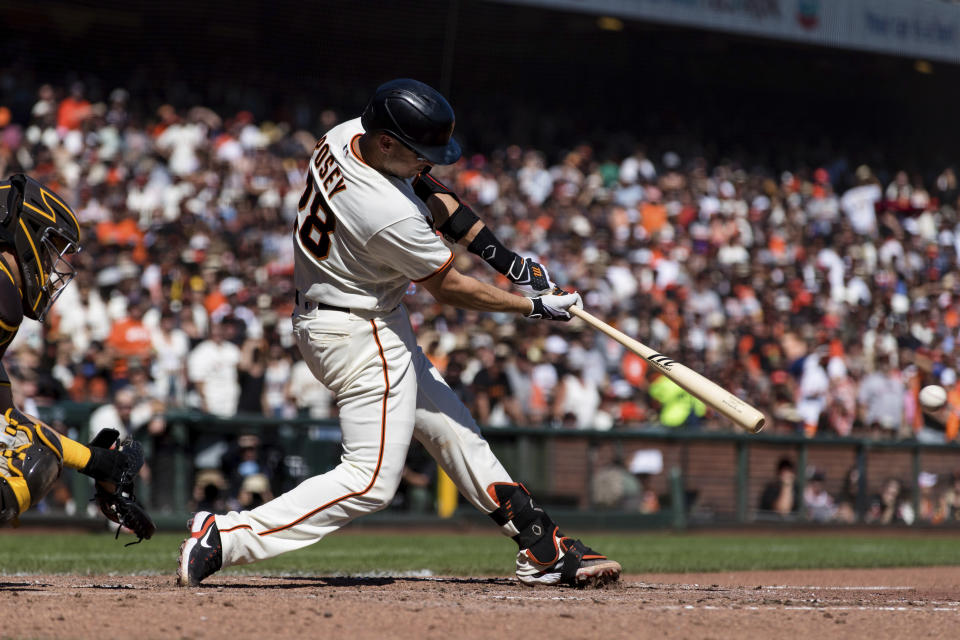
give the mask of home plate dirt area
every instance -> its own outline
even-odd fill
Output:
[[[739,639],[802,638],[952,638],[960,635],[960,567],[906,569],[773,571],[705,574],[625,575],[619,586],[602,589],[526,588],[510,577],[414,577],[212,576],[201,588],[176,588],[173,575],[125,576],[24,575],[0,577],[0,601],[7,612],[0,637],[107,639],[191,638],[220,639],[309,637],[470,639],[475,638],[735,638]]]

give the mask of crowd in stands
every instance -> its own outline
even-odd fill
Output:
[[[518,145],[465,156],[453,167],[434,167],[433,174],[465,197],[506,245],[545,264],[556,283],[582,292],[587,310],[716,381],[766,412],[771,433],[953,441],[960,427],[960,415],[948,410],[932,422],[920,410],[916,395],[923,384],[942,383],[960,408],[960,310],[958,180],[953,167],[924,174],[866,166],[757,168],[641,146],[614,158],[599,142],[578,144],[556,157]],[[347,115],[324,110],[316,132],[203,107],[178,110],[167,104],[134,111],[127,91],[116,88],[104,101],[91,102],[80,82],[68,87],[40,86],[27,121],[17,121],[0,105],[0,176],[23,171],[48,184],[72,204],[85,231],[76,282],[64,292],[45,326],[26,321],[5,359],[19,406],[28,412],[65,400],[110,404],[129,413],[128,428],[162,435],[164,410],[184,406],[224,417],[250,412],[276,417],[335,418],[335,403],[298,357],[292,338],[292,227],[315,137]],[[483,425],[599,430],[645,428],[732,429],[733,425],[667,380],[648,371],[643,360],[579,323],[550,323],[445,308],[413,286],[406,301],[425,352]],[[457,269],[506,287],[508,283],[480,260],[458,248]]]
[[[946,475],[920,471],[915,486],[894,476],[881,477],[866,485],[866,491],[861,498],[860,470],[856,465],[848,469],[837,492],[827,490],[827,478],[823,471],[814,467],[808,468],[805,486],[801,489],[794,464],[790,458],[784,457],[777,462],[776,477],[764,486],[757,505],[756,518],[764,520],[794,520],[804,519],[810,522],[852,524],[859,522],[878,525],[938,525],[960,521],[960,470]]]

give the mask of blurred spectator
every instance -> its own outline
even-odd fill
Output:
[[[318,419],[327,419],[335,416],[335,408],[332,392],[316,379],[309,369],[305,361],[299,360],[292,365],[286,393],[288,400],[294,404],[300,417],[308,417]]]
[[[505,370],[505,356],[496,355],[490,348],[483,348],[477,351],[483,367],[474,376],[472,384],[474,407],[473,413],[478,423],[485,426],[500,427],[523,424],[524,420],[518,406],[518,398],[511,388],[509,377]]]
[[[222,456],[220,466],[228,485],[231,497],[239,501],[244,499],[256,501],[275,494],[273,487],[282,487],[284,479],[282,453],[273,445],[263,443],[260,437],[254,434],[242,434],[227,449]],[[245,490],[244,485],[249,482],[253,484],[248,484]]]
[[[860,472],[858,467],[855,465],[850,467],[844,477],[843,485],[836,502],[837,507],[836,514],[836,520],[843,523],[850,524],[857,522],[859,518],[857,511],[859,507],[858,498],[860,491]]]
[[[80,82],[75,82],[71,85],[69,95],[61,101],[57,113],[57,126],[64,130],[75,130],[79,129],[84,120],[91,115],[91,104],[84,96],[84,85]]]
[[[266,339],[258,338],[248,338],[244,341],[240,351],[240,359],[236,366],[238,371],[239,399],[237,405],[237,411],[244,413],[253,413],[263,415],[270,415],[265,400],[265,376],[269,361]]]
[[[956,441],[960,430],[960,383],[954,369],[948,368],[941,372],[940,380],[941,384],[945,387],[948,393],[947,402],[943,409],[935,415],[944,422],[944,439],[948,442]]]
[[[94,438],[99,431],[109,428],[117,430],[121,440],[134,434],[145,422],[144,417],[149,414],[150,409],[138,416],[140,422],[134,422],[133,415],[136,398],[133,389],[125,387],[113,392],[112,402],[102,405],[91,413],[89,420],[89,439]]]
[[[854,425],[857,419],[857,386],[853,378],[849,375],[847,366],[843,358],[839,355],[834,355],[828,362],[826,370],[829,381],[829,387],[827,391],[826,408],[827,424],[833,433],[843,438],[852,435]]]
[[[869,167],[862,165],[855,170],[856,185],[844,193],[841,199],[841,207],[848,218],[854,232],[860,235],[868,237],[876,237],[877,226],[875,210],[875,205],[882,199],[882,191],[877,181]]]
[[[960,521],[960,471],[954,471],[950,477],[950,484],[944,491],[941,497],[941,511],[946,521],[951,522],[955,522]]]
[[[153,350],[153,344],[151,332],[143,322],[143,317],[145,309],[145,302],[136,301],[128,306],[126,317],[115,322],[106,341],[107,353],[113,364],[112,375],[112,383],[114,387],[121,386],[127,382],[129,375],[129,367],[133,365],[150,368]]]
[[[661,473],[663,469],[663,455],[661,451],[656,449],[643,449],[633,452],[628,468],[631,474],[635,477],[639,487],[638,491],[629,496],[625,496],[624,505],[627,510],[637,511],[644,514],[650,514],[658,512],[660,508],[659,498],[652,486],[652,477]]]
[[[286,393],[290,380],[292,365],[290,353],[277,343],[271,343],[268,348],[267,365],[264,374],[263,414],[272,417],[293,417],[295,411],[294,406],[288,403]]]
[[[601,401],[601,396],[596,383],[588,377],[584,367],[585,363],[585,353],[581,351],[569,351],[565,360],[564,372],[559,383],[556,388],[553,413],[555,422],[561,420],[564,416],[573,415],[575,429],[598,429],[597,416]]]
[[[864,521],[869,524],[913,524],[916,516],[910,503],[908,492],[904,490],[901,482],[895,478],[888,478],[884,483],[879,494],[873,495],[870,499]]]
[[[437,464],[419,441],[414,440],[410,447],[401,477],[401,482],[391,506],[413,513],[425,514],[431,511],[434,503],[433,490],[435,486],[437,471]]]
[[[803,497],[804,508],[807,518],[815,522],[829,522],[835,519],[838,509],[833,497],[825,490],[825,474],[818,470],[812,473],[805,487]]]
[[[186,387],[186,363],[189,350],[189,341],[186,333],[176,326],[177,320],[175,313],[170,308],[165,308],[161,316],[159,326],[151,332],[151,342],[155,357],[153,368],[153,377],[157,386],[160,398],[174,405],[182,405],[185,399]]]
[[[649,396],[660,405],[659,422],[664,426],[674,428],[683,426],[690,427],[699,427],[699,421],[706,413],[706,406],[702,401],[688,393],[666,376],[660,375],[649,386]]]
[[[616,455],[609,463],[596,470],[591,480],[591,502],[593,507],[604,509],[625,509],[628,502],[634,501],[641,492],[641,486],[638,480],[628,469],[622,456]]]
[[[918,500],[918,504],[917,521],[929,524],[941,524],[945,519],[945,512],[942,501],[936,492],[936,487],[938,478],[937,475],[929,472],[920,472],[917,479],[917,484],[919,493]]]
[[[825,367],[828,355],[825,347],[819,347],[803,359],[802,370],[797,391],[797,409],[803,421],[804,433],[810,437],[816,434],[822,414],[827,406],[827,398],[830,384]]]
[[[244,477],[237,495],[237,502],[240,509],[246,510],[253,509],[272,499],[273,495],[268,478],[263,473],[254,473]]]
[[[223,417],[233,416],[237,410],[240,392],[238,377],[238,367],[241,357],[240,349],[232,343],[225,340],[224,326],[220,323],[213,323],[210,328],[210,337],[193,348],[188,357],[188,377],[197,395],[200,409],[208,413]]]
[[[776,479],[766,484],[762,492],[758,506],[760,511],[782,517],[792,516],[798,514],[802,501],[799,492],[799,486],[796,482],[796,472],[793,462],[788,458],[782,458],[777,462],[776,473]]]
[[[193,497],[191,511],[206,510],[217,508],[224,512],[228,507],[227,483],[221,471],[214,469],[204,469],[197,473],[194,480]]]
[[[876,370],[866,376],[861,382],[858,393],[858,400],[863,423],[867,426],[874,437],[885,439],[894,438],[903,426],[905,388],[902,382],[900,373],[894,365],[892,356],[880,356],[878,360]]]

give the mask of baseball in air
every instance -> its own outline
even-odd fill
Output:
[[[929,385],[922,388],[919,393],[919,401],[921,405],[925,410],[934,411],[939,409],[947,402],[947,392],[945,388],[939,385]]]

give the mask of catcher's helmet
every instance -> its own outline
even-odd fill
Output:
[[[64,257],[80,251],[79,226],[76,215],[63,200],[36,180],[21,174],[16,174],[4,181],[0,181],[0,242],[11,247],[19,263],[22,286],[22,308],[25,316],[42,321],[53,303],[75,275],[75,270]]]
[[[461,155],[461,147],[452,137],[455,120],[453,109],[441,94],[429,86],[416,80],[403,78],[391,81],[379,86],[360,118],[365,131],[382,131],[395,137],[434,164],[446,165],[455,162]]]

